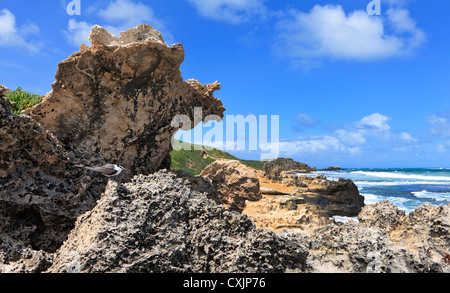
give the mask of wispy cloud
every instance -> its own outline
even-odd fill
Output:
[[[242,23],[257,18],[265,17],[267,10],[263,0],[189,0],[195,7],[200,14],[208,18],[220,21],[223,21],[235,24]]]
[[[399,139],[406,142],[413,143],[417,142],[418,140],[417,138],[412,136],[410,133],[406,132],[401,132],[403,133],[400,133],[398,137],[399,137]]]
[[[28,37],[31,37],[40,33],[40,29],[37,25],[33,23],[29,23],[18,26],[16,22],[16,18],[14,14],[7,9],[2,9],[0,12],[0,46],[9,47],[15,47],[24,49],[31,53],[35,53],[39,52],[42,46],[39,42],[35,41],[27,40]]]
[[[404,150],[419,140],[407,132],[393,132],[389,124],[391,118],[379,113],[374,113],[343,127],[329,130],[325,134],[313,135],[303,135],[294,140],[280,142],[280,152],[284,155],[290,156],[305,155],[322,155],[331,156],[335,155],[344,156],[354,156],[359,155],[371,148],[377,148],[381,145]],[[306,125],[309,121],[309,115],[304,114],[300,117],[306,117]]]
[[[291,157],[301,155],[321,155],[326,154],[329,156],[337,153],[353,155],[357,155],[361,152],[361,148],[356,146],[355,147],[351,147],[343,143],[337,138],[333,136],[329,135],[323,136],[300,136],[297,140],[293,141],[285,141],[279,142],[279,146],[280,152],[283,156],[289,156]]]
[[[295,123],[293,127],[294,130],[299,132],[303,132],[304,130],[308,128],[312,128],[316,127],[320,124],[320,120],[310,115],[303,113],[298,113],[296,117],[295,118]]]
[[[429,117],[427,119],[430,126],[430,131],[432,135],[436,138],[449,138],[450,136],[450,113],[441,113],[443,114],[436,115],[436,114]]]
[[[449,151],[450,143],[450,141],[449,141],[442,143],[438,144],[435,148],[436,151],[440,153],[445,153]]]

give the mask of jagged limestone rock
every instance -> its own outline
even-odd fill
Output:
[[[202,107],[203,118],[212,114],[223,117],[224,108],[220,100],[213,97],[213,92],[221,88],[217,82],[205,86],[194,80],[183,81],[180,66],[184,59],[184,50],[182,44],[166,45],[160,34],[149,25],[140,25],[122,33],[120,37],[114,36],[98,25],[94,27],[90,36],[93,47],[81,46],[80,51],[72,54],[69,58],[59,64],[52,89],[43,102],[24,112],[55,135],[65,146],[72,160],[90,164],[119,163],[129,170],[123,175],[129,177],[138,174],[148,174],[162,168],[170,168],[171,139],[179,129],[171,126],[172,119],[179,114],[189,116],[193,124],[183,128],[194,128],[194,107]]]
[[[242,272],[301,272],[306,270],[306,262],[307,250],[295,241],[278,235],[268,230],[258,229],[248,217],[226,210],[203,194],[191,189],[189,183],[173,174],[163,170],[148,176],[140,175],[124,185],[111,181],[95,208],[80,217],[67,240],[55,254],[53,265],[47,272],[67,272],[73,264],[81,272],[184,272],[207,273]],[[78,263],[73,262],[78,258]]]
[[[202,107],[204,117],[213,113],[220,118],[225,110],[220,100],[213,97],[214,91],[220,89],[220,83],[204,85],[195,80],[182,81],[180,66],[185,56],[181,43],[170,47],[165,44],[160,33],[147,25],[141,25],[122,33],[120,37],[113,36],[102,27],[94,26],[91,35],[92,47],[81,46],[80,50],[59,64],[52,89],[41,103],[24,111],[24,115],[16,115],[9,112],[10,104],[0,96],[0,216],[5,219],[0,225],[0,231],[14,231],[12,238],[33,249],[53,252],[60,246],[72,228],[77,217],[94,207],[98,198],[105,189],[107,178],[76,168],[75,164],[90,164],[119,163],[128,169],[118,180],[125,180],[135,174],[148,174],[162,168],[170,168],[171,139],[178,129],[170,124],[176,115],[187,115],[194,123],[194,107]],[[193,123],[182,128],[195,127]]]

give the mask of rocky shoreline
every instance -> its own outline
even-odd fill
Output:
[[[92,47],[81,46],[80,50],[58,65],[55,82],[43,102],[17,115],[10,112],[11,105],[0,93],[0,273],[121,272],[162,273],[171,272],[220,273],[255,272],[259,273],[320,272],[450,272],[446,258],[450,245],[450,206],[425,204],[407,215],[388,201],[366,206],[352,180],[331,181],[323,176],[296,176],[298,171],[311,172],[317,170],[287,158],[268,163],[263,173],[231,160],[216,160],[197,176],[178,171],[170,171],[171,137],[180,129],[171,125],[172,118],[178,115],[193,116],[193,107],[203,107],[205,116],[212,114],[222,117],[225,109],[213,93],[221,87],[218,83],[203,85],[194,80],[183,81],[179,67],[185,56],[181,43],[168,47],[160,34],[148,25],[141,25],[115,37],[96,25],[91,34]],[[90,174],[73,165],[80,164],[102,164],[123,162],[128,171],[116,180]],[[358,221],[336,222],[332,216],[357,217]],[[184,129],[191,129],[196,125],[183,125]]]

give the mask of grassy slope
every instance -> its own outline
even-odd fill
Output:
[[[171,169],[174,170],[183,170],[195,175],[200,174],[203,169],[207,166],[213,162],[218,159],[223,159],[238,160],[243,164],[258,170],[262,170],[263,168],[264,162],[259,161],[245,160],[241,160],[230,154],[217,149],[209,150],[202,148],[207,154],[204,159],[201,150],[195,150],[192,144],[190,150],[178,150],[180,151],[173,150],[171,153],[172,158]]]

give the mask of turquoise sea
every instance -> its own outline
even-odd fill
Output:
[[[429,202],[435,205],[450,203],[450,168],[405,168],[391,169],[348,169],[340,171],[322,171],[314,172],[323,174],[330,179],[336,179],[340,177],[353,180],[357,186],[361,195],[365,196],[365,204],[372,204],[380,201],[387,200],[397,205],[400,209],[404,210],[408,213],[415,209],[422,203]]]

